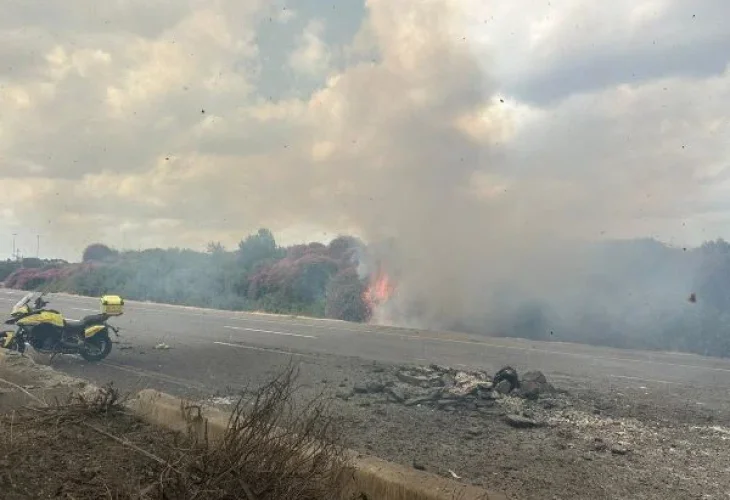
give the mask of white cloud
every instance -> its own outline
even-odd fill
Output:
[[[581,2],[483,2],[370,0],[360,31],[336,46],[325,42],[337,26],[337,13],[325,8],[308,19],[303,12],[229,1],[162,4],[152,12],[141,2],[106,7],[95,16],[79,6],[64,16],[55,8],[16,5],[0,23],[0,67],[13,67],[0,77],[0,179],[23,187],[10,195],[0,223],[0,234],[42,231],[45,248],[73,258],[91,239],[130,245],[190,245],[201,249],[210,238],[230,244],[262,224],[294,235],[310,225],[320,231],[357,231],[371,238],[398,234],[416,246],[430,245],[436,253],[420,256],[424,264],[445,252],[429,233],[454,241],[485,232],[522,245],[551,233],[636,235],[649,234],[687,240],[720,235],[726,218],[727,182],[710,187],[708,179],[727,179],[730,103],[727,47],[730,41],[719,21],[729,9],[723,1],[708,1],[691,8],[677,0],[637,4],[626,0],[587,7]],[[280,99],[270,99],[261,70],[269,54],[261,54],[257,41],[270,18],[302,29],[281,42],[281,63],[310,78]],[[290,79],[290,73],[279,68],[278,79]],[[348,54],[346,66],[334,54]],[[23,25],[32,36],[18,34]]]
[[[324,23],[320,20],[313,20],[308,23],[303,32],[298,40],[298,47],[290,54],[288,64],[294,70],[308,76],[319,76],[326,72],[329,68],[331,58],[330,49],[321,38],[325,28]]]

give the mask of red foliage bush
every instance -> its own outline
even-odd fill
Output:
[[[7,277],[5,281],[5,287],[12,288],[23,290],[33,290],[38,289],[48,284],[68,278],[75,274],[93,266],[93,264],[84,264],[82,265],[48,266],[40,268],[20,268]]]
[[[276,294],[281,300],[302,303],[309,303],[324,299],[329,306],[324,306],[330,313],[325,313],[328,317],[358,321],[368,317],[367,306],[363,303],[362,290],[355,268],[356,239],[347,237],[336,238],[329,246],[317,243],[289,247],[284,258],[260,268],[248,280],[248,297],[257,300],[271,294]]]
[[[328,253],[328,247],[320,243],[315,242],[307,244],[299,244],[288,247],[286,251],[286,258],[296,260],[305,256],[314,254],[326,256]]]
[[[338,270],[337,262],[327,256],[320,253],[321,249],[314,247],[303,253],[299,247],[286,257],[274,263],[260,268],[249,280],[248,296],[253,299],[259,299],[265,295],[276,293],[282,297],[297,302],[309,302],[324,296],[326,286],[330,279]]]

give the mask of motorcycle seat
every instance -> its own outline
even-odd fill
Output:
[[[64,321],[65,329],[68,331],[83,331],[85,326],[82,320],[75,320],[65,319]]]
[[[93,315],[86,316],[80,320],[65,319],[65,324],[66,328],[71,329],[82,329],[87,326],[103,323],[107,318],[104,314],[95,314]]]
[[[81,321],[83,325],[87,325],[100,324],[105,322],[108,318],[108,316],[104,314],[95,314],[89,315],[84,317]]]

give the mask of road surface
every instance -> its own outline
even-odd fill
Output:
[[[115,369],[120,375],[133,373],[170,384],[193,387],[221,385],[239,386],[242,378],[255,365],[261,366],[264,360],[287,359],[291,356],[327,359],[354,359],[393,363],[437,363],[458,367],[484,369],[491,373],[507,364],[521,370],[541,370],[554,378],[566,377],[610,380],[639,387],[648,384],[687,384],[718,388],[730,386],[730,361],[687,354],[623,350],[574,344],[482,337],[449,332],[437,332],[348,323],[335,321],[202,309],[129,301],[124,316],[110,320],[122,329],[123,342],[103,364],[78,367],[69,362],[67,370],[82,370],[88,378],[110,377]],[[50,296],[51,306],[73,319],[98,312],[98,299],[56,294]],[[3,288],[0,292],[0,307],[8,311],[24,293]],[[171,350],[154,350],[160,342],[168,345]]]

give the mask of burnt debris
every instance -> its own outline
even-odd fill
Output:
[[[525,400],[549,403],[554,400],[548,398],[556,391],[541,371],[528,371],[521,378],[515,369],[508,366],[501,369],[491,378],[485,371],[460,370],[435,364],[428,366],[410,366],[398,367],[390,371],[378,371],[378,380],[357,383],[350,392],[338,392],[338,398],[349,399],[353,397],[375,397],[391,403],[409,406],[424,406],[443,411],[478,411],[495,407],[496,402],[505,398],[520,398]]]

